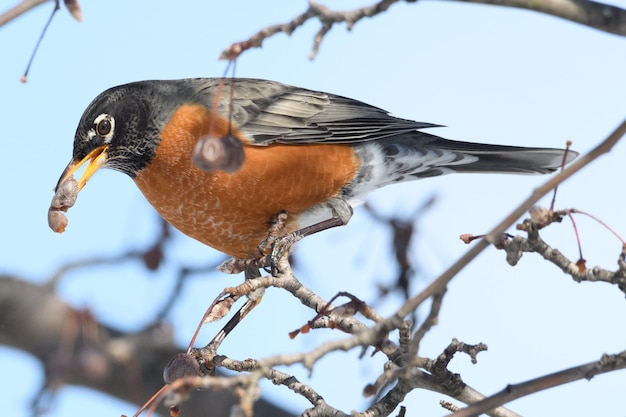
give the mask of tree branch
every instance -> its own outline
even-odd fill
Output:
[[[540,254],[543,258],[557,266],[565,273],[571,276],[576,282],[589,281],[600,281],[616,285],[621,291],[626,293],[626,247],[622,246],[618,261],[618,269],[615,271],[610,271],[599,267],[589,268],[583,268],[580,264],[569,259],[557,249],[553,248],[549,245],[540,237],[537,224],[527,218],[522,224],[518,225],[518,229],[525,230],[528,234],[528,238],[524,238],[518,235],[497,245],[496,248],[504,250],[507,254],[507,262],[512,266],[516,265],[524,252],[534,252]]]
[[[367,17],[373,17],[386,11],[390,6],[399,0],[382,0],[369,6],[342,12],[332,10],[318,3],[314,0],[309,0],[309,7],[303,14],[299,15],[290,21],[282,24],[273,25],[262,29],[246,40],[232,44],[221,53],[220,59],[227,59],[231,60],[235,59],[242,53],[251,48],[261,47],[263,41],[268,38],[278,33],[284,33],[290,35],[296,29],[312,18],[316,18],[321,22],[322,26],[315,36],[312,50],[308,59],[314,59],[325,36],[335,24],[342,23],[346,23],[349,31],[360,20]]]
[[[371,5],[347,11],[337,11],[329,9],[313,0],[309,0],[309,6],[306,11],[287,22],[266,27],[260,30],[245,41],[233,43],[221,53],[220,59],[234,60],[248,49],[261,47],[264,40],[278,33],[283,33],[290,35],[299,27],[309,20],[315,18],[320,22],[321,27],[315,35],[309,59],[315,59],[322,41],[333,26],[339,23],[345,23],[350,31],[357,22],[367,17],[373,17],[383,13],[400,0],[381,0]],[[599,30],[618,35],[626,36],[626,10],[618,7],[589,0],[453,0],[463,2],[520,8],[554,16]],[[411,3],[416,0],[404,0]]]
[[[626,368],[626,351],[613,355],[604,355],[597,361],[574,367],[537,378],[518,384],[508,386],[500,392],[473,404],[450,415],[449,417],[473,417],[487,412],[493,408],[522,397],[550,388],[583,379],[590,379],[599,374],[605,373]]]
[[[156,326],[137,333],[124,333],[92,321],[90,313],[75,310],[58,297],[49,286],[34,285],[21,278],[0,275],[0,316],[2,320],[2,330],[0,334],[0,344],[10,346],[30,353],[41,362],[46,372],[46,384],[41,394],[50,393],[64,385],[82,385],[136,404],[141,403],[163,385],[162,367],[182,348],[174,345],[166,329]],[[192,396],[183,408],[184,415],[189,417],[206,415],[206,410],[211,409],[214,416],[228,416],[233,405],[238,401],[229,392],[217,392],[209,390]],[[255,402],[255,416],[273,416],[286,417],[291,415],[263,400]],[[161,409],[162,415],[168,415],[168,410]],[[68,340],[67,335],[76,335],[72,340]]]
[[[373,346],[387,356],[389,369],[384,372],[375,384],[369,384],[365,389],[365,394],[370,395],[378,390],[384,384],[393,385],[389,392],[372,404],[368,409],[352,415],[380,417],[389,415],[411,391],[418,388],[429,389],[451,396],[461,401],[476,401],[486,397],[462,383],[459,376],[447,370],[447,365],[455,352],[466,352],[475,360],[476,353],[487,348],[483,345],[468,345],[454,340],[437,360],[412,361],[417,346],[412,344],[408,321],[398,321],[397,315],[383,320],[365,306],[355,310],[373,319],[376,325],[369,327],[350,315],[335,314],[336,309],[300,283],[293,274],[287,257],[283,257],[278,264],[278,276],[266,276],[248,280],[236,287],[225,289],[211,305],[216,307],[227,296],[239,296],[256,291],[261,288],[276,287],[289,291],[303,303],[318,312],[329,315],[328,320],[322,321],[331,328],[340,328],[353,336],[345,339],[329,341],[306,352],[276,355],[260,359],[234,360],[224,355],[218,354],[212,342],[202,348],[191,349],[189,356],[197,360],[202,374],[212,373],[215,368],[224,367],[230,370],[250,373],[246,375],[236,374],[231,381],[227,377],[195,376],[185,377],[172,383],[167,392],[169,404],[184,400],[190,389],[213,387],[231,388],[239,385],[247,390],[258,383],[260,376],[282,385],[305,397],[314,406],[305,413],[309,416],[327,415],[348,416],[324,401],[314,389],[296,379],[273,369],[279,366],[301,365],[312,372],[318,360],[333,352],[350,350],[359,347],[363,349]],[[440,306],[442,294],[434,300],[430,321],[434,321]],[[497,416],[516,416],[516,414],[503,408],[498,408],[490,415]],[[389,340],[389,332],[400,330],[400,346]],[[432,375],[424,374],[415,366],[435,371]],[[306,325],[313,329],[318,319]],[[420,337],[426,329],[415,333]],[[428,323],[425,327],[430,328],[434,323]],[[416,372],[418,377],[411,376]]]
[[[23,0],[22,2],[17,4],[13,7],[1,14],[0,15],[0,27],[1,27],[9,22],[36,7],[45,3],[50,0]],[[82,12],[78,0],[64,0],[64,4],[74,19],[82,23]],[[59,9],[59,4],[60,0],[56,0],[55,10]]]
[[[530,10],[550,15],[596,29],[602,31],[622,36],[626,36],[626,10],[618,7],[589,0],[479,0],[453,0],[462,2],[510,7]]]
[[[24,0],[11,8],[0,15],[0,27],[23,14],[40,5],[49,1],[50,0]]]

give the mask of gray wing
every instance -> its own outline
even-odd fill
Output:
[[[254,79],[226,79],[218,107],[219,113],[223,116],[229,115],[229,106],[232,101],[232,118],[240,129],[257,145],[276,143],[362,143],[360,150],[362,159],[367,161],[368,142],[377,141],[376,151],[384,154],[383,161],[394,160],[396,164],[405,164],[401,167],[389,168],[387,175],[402,173],[419,177],[437,175],[447,172],[488,172],[543,173],[555,171],[562,164],[564,153],[563,149],[518,147],[454,141],[443,138],[418,130],[441,126],[393,117],[386,111],[359,101],[331,94],[291,86],[271,81]],[[197,99],[212,108],[219,79],[190,79]],[[573,160],[579,153],[569,150],[566,155],[566,162]]]
[[[226,79],[219,105],[219,112],[223,115],[227,114],[231,95],[230,85],[234,85],[232,96],[232,117],[239,128],[244,131],[255,144],[262,145],[273,143],[348,143],[372,141],[401,135],[421,129],[440,126],[434,124],[418,122],[393,117],[386,111],[359,101],[331,94],[304,89],[266,80],[250,79]],[[203,101],[208,105],[212,104],[218,80],[204,80],[204,86],[199,94],[207,94]]]

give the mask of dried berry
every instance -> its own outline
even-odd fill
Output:
[[[57,188],[55,194],[52,199],[48,212],[48,223],[50,228],[57,233],[63,233],[68,223],[68,219],[63,213],[73,206],[76,200],[79,191],[78,187],[78,183],[73,177],[69,177],[62,182]]]
[[[219,170],[229,173],[236,172],[243,164],[245,157],[242,141],[230,134],[222,137],[210,136],[210,135],[202,137],[198,142],[194,150],[192,157],[193,162],[201,169],[205,171],[211,172]]]
[[[163,376],[165,383],[169,384],[181,378],[189,376],[199,376],[201,375],[199,363],[193,356],[187,353],[177,353],[166,366],[163,373]]]
[[[48,223],[50,228],[54,231],[58,233],[63,233],[68,224],[68,220],[62,211],[50,208],[48,211]]]

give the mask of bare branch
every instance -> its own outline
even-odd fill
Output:
[[[273,25],[262,29],[245,41],[237,42],[231,45],[221,53],[219,59],[235,60],[242,52],[252,48],[260,48],[264,40],[278,33],[283,33],[290,35],[294,30],[303,25],[306,21],[315,16],[313,10],[310,8],[302,14],[297,16],[287,23]]]
[[[227,369],[238,372],[251,372],[256,370],[260,370],[266,378],[276,385],[283,385],[298,394],[301,395],[314,406],[320,403],[323,399],[313,388],[301,382],[296,378],[283,372],[277,370],[270,367],[265,367],[259,364],[259,361],[252,359],[248,359],[241,361],[234,360],[224,356],[216,356],[215,361],[216,365],[221,366]]]
[[[70,361],[59,366],[59,346],[62,335],[69,324],[82,315],[68,305],[46,285],[35,285],[22,278],[0,275],[0,310],[3,320],[3,327],[0,333],[0,344],[12,346],[30,353],[42,363],[48,382],[42,389],[41,394],[47,394],[66,384],[83,385],[133,403],[140,403],[162,385],[162,366],[181,349],[171,341],[171,336],[163,326],[157,326],[135,333],[124,333],[101,324],[92,323],[95,329],[82,326],[92,335],[97,335],[98,345],[88,344],[84,329],[73,344],[73,351],[62,356]],[[229,392],[204,391],[201,395],[193,395],[183,409],[183,415],[190,417],[205,415],[208,408],[216,415],[225,416],[236,401]],[[255,406],[255,416],[285,417],[289,414],[260,399]],[[161,409],[162,415],[167,415],[167,410]],[[50,378],[54,378],[54,385],[50,384]]]
[[[48,0],[24,0],[22,1],[0,15],[0,27],[1,27],[16,18],[40,5],[50,1]],[[79,22],[82,22],[82,12],[78,0],[64,0],[64,4],[74,19]],[[58,7],[58,0],[55,0],[57,4],[55,7]]]
[[[434,377],[418,368],[412,368],[406,377],[405,381],[414,389],[419,388],[428,390],[446,395],[451,396],[451,393],[445,390],[440,384],[436,382]],[[485,396],[468,385],[464,385],[466,386],[453,398],[466,404],[471,404],[486,398]],[[494,417],[520,417],[518,414],[504,407],[498,407],[486,412],[487,415]]]
[[[283,33],[290,35],[296,29],[312,18],[316,18],[321,22],[322,26],[315,36],[312,50],[309,58],[314,59],[325,36],[336,23],[346,23],[348,30],[351,30],[355,23],[366,17],[372,17],[385,11],[394,3],[400,0],[383,0],[372,5],[348,11],[340,12],[331,10],[313,0],[309,0],[309,7],[304,13],[285,23],[269,26],[260,30],[245,41],[237,42],[231,45],[222,52],[219,58],[222,59],[234,60],[242,53],[247,50],[253,48],[261,47],[264,40],[278,33]]]
[[[444,388],[451,395],[457,397],[467,385],[462,380],[460,375],[450,372],[447,368],[449,363],[457,352],[462,352],[471,355],[472,363],[476,363],[476,356],[479,352],[487,350],[487,346],[482,343],[475,345],[466,344],[455,339],[453,339],[449,346],[434,360],[424,360],[420,361],[423,367],[431,373],[435,381]]]
[[[528,218],[517,228],[524,230],[528,233],[528,238],[524,238],[518,235],[495,246],[507,252],[507,262],[511,265],[516,265],[524,252],[535,252],[541,255],[543,258],[557,266],[565,273],[571,276],[576,282],[589,281],[601,281],[616,285],[624,292],[626,292],[626,247],[622,246],[618,261],[618,269],[615,271],[611,271],[598,267],[581,269],[580,262],[574,262],[568,258],[557,249],[551,247],[540,237],[537,225]]]
[[[412,352],[411,356],[415,356],[419,351],[419,345],[421,341],[431,328],[437,324],[439,313],[442,306],[444,296],[447,289],[445,287],[442,292],[434,294],[432,298],[432,302],[429,314],[428,315],[420,326],[415,332],[413,336],[413,341]]]
[[[321,27],[315,35],[309,59],[314,59],[324,38],[334,25],[340,23],[346,23],[348,31],[360,20],[367,17],[373,17],[388,10],[391,5],[401,0],[381,0],[371,5],[348,11],[334,11],[318,3],[314,0],[309,0],[309,7],[305,12],[288,22],[263,28],[246,40],[232,44],[221,53],[220,59],[233,60],[248,49],[261,47],[264,40],[278,33],[290,34],[310,19],[315,18],[321,23]],[[599,30],[619,35],[626,36],[626,10],[618,7],[589,0],[455,0],[463,2],[494,5],[526,9],[550,15],[581,24]],[[410,0],[404,0],[408,2],[415,2]]]
[[[618,7],[589,0],[542,0],[538,1],[530,0],[454,0],[464,2],[493,5],[526,9],[550,15],[587,26],[602,31],[623,36],[626,36],[626,10]]]
[[[487,348],[483,344],[473,345],[467,345],[455,339],[436,360],[424,358],[414,358],[408,366],[398,367],[387,364],[385,373],[378,378],[376,383],[366,389],[379,389],[385,381],[389,383],[397,381],[396,385],[392,387],[386,395],[369,409],[361,414],[367,416],[367,412],[373,408],[381,410],[379,403],[389,404],[389,402],[400,401],[411,391],[415,389],[425,389],[447,395],[467,404],[471,404],[487,397],[461,381],[460,376],[446,369],[447,364],[456,351],[465,351],[474,357],[477,352]],[[498,407],[486,413],[493,417],[519,417],[519,415],[510,410],[503,407]],[[431,370],[431,374],[421,371],[423,369]]]
[[[550,388],[583,379],[590,379],[597,375],[617,370],[626,368],[626,351],[613,355],[604,355],[597,361],[571,368],[534,379],[518,384],[508,386],[500,392],[479,402],[473,404],[450,415],[450,417],[464,417],[477,416],[486,412],[495,407],[525,396]]]
[[[257,382],[262,377],[285,386],[304,396],[314,407],[306,412],[308,416],[325,415],[345,416],[342,412],[325,403],[312,388],[285,374],[279,373],[273,368],[299,364],[312,371],[318,360],[333,352],[350,350],[354,348],[374,346],[389,358],[384,372],[374,384],[369,384],[365,389],[366,396],[375,392],[385,385],[393,385],[389,391],[366,410],[352,415],[361,416],[387,416],[396,408],[409,392],[417,388],[428,389],[446,394],[467,403],[486,398],[464,383],[459,376],[447,370],[447,365],[456,352],[466,352],[475,362],[475,355],[486,348],[484,344],[470,345],[454,340],[437,360],[424,359],[415,361],[411,359],[412,352],[409,322],[399,321],[396,315],[383,320],[365,308],[357,309],[377,322],[373,327],[367,327],[353,316],[336,315],[328,319],[335,324],[329,327],[342,329],[353,335],[349,338],[327,342],[307,352],[277,355],[259,359],[249,359],[238,361],[217,353],[211,344],[203,348],[191,349],[190,355],[198,360],[204,370],[203,374],[210,374],[216,369],[221,367],[240,372],[244,371],[252,373],[245,380],[238,374],[234,380],[228,382],[223,378],[218,381],[212,381],[210,376],[185,378],[183,385],[173,385],[170,390],[174,400],[183,400],[189,388],[199,388],[226,384],[231,387],[245,382],[246,387]],[[247,294],[260,288],[275,287],[286,289],[298,297],[303,304],[308,305],[320,313],[331,312],[335,309],[302,285],[292,273],[287,256],[280,259],[279,276],[266,276],[248,280],[235,288],[226,288],[218,298],[223,298],[226,294],[235,295]],[[439,309],[443,293],[434,300],[430,321],[423,330],[415,333],[419,335],[432,325]],[[387,339],[390,332],[396,329],[400,331],[400,346]],[[497,416],[516,416],[516,414],[503,408],[499,408],[490,415]],[[428,369],[432,375],[422,372],[418,368]]]
[[[1,14],[0,15],[0,27],[23,14],[36,7],[50,0],[23,0],[23,1]]]

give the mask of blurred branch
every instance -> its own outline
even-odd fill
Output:
[[[261,47],[264,40],[269,38],[279,33],[290,35],[298,28],[302,26],[310,19],[317,19],[322,26],[315,35],[309,59],[314,59],[318,52],[322,41],[335,24],[346,23],[347,30],[351,30],[356,23],[365,18],[370,18],[386,12],[393,4],[401,2],[401,0],[381,0],[368,6],[345,11],[338,11],[332,10],[314,0],[309,0],[309,6],[305,12],[284,23],[268,26],[260,30],[244,41],[233,43],[221,53],[220,59],[234,60],[248,49]],[[589,0],[454,0],[463,2],[494,5],[532,10],[541,13],[550,15],[606,32],[619,35],[626,36],[626,10],[618,7]],[[416,3],[416,0],[402,0],[407,3]]]
[[[297,28],[304,25],[309,19],[316,18],[319,20],[322,26],[315,36],[312,50],[308,59],[314,59],[325,36],[336,23],[347,23],[348,30],[351,30],[354,24],[365,17],[372,17],[385,11],[394,3],[399,0],[383,0],[372,5],[348,11],[340,12],[331,10],[313,0],[309,0],[309,7],[305,12],[297,16],[288,22],[274,25],[264,28],[244,41],[235,43],[231,45],[221,53],[220,59],[225,59],[232,60],[237,58],[240,54],[249,49],[261,47],[264,40],[278,33],[283,33],[290,35]]]
[[[399,269],[398,276],[395,283],[389,286],[380,286],[380,291],[382,296],[386,295],[390,292],[396,290],[401,290],[406,300],[410,297],[410,289],[411,279],[415,277],[416,273],[419,269],[419,265],[416,265],[411,258],[412,241],[418,234],[417,221],[426,214],[426,212],[432,208],[436,200],[434,195],[427,198],[410,213],[406,218],[402,219],[397,216],[387,217],[377,211],[376,209],[366,202],[363,207],[366,212],[370,214],[373,219],[389,228],[392,234],[392,248],[395,259],[395,262]]]
[[[38,6],[50,1],[51,0],[24,0],[8,10],[0,14],[0,28],[4,25]],[[64,4],[74,19],[82,23],[82,12],[78,0],[64,0]],[[55,9],[59,8],[59,0],[54,0],[55,4]]]
[[[24,0],[0,16],[0,27],[24,13],[45,2],[41,0]],[[24,73],[19,82],[26,83],[28,79],[28,74],[39,47],[46,33],[48,28],[56,13],[60,8],[60,0],[54,0],[54,7],[50,16],[44,26],[29,60]],[[51,207],[49,214],[49,224],[54,230],[62,232],[68,222],[62,212]],[[64,0],[65,6],[73,18],[79,22],[82,22],[82,11],[78,0]]]
[[[525,9],[553,16],[606,32],[622,36],[626,36],[626,10],[615,6],[590,0],[453,0],[463,2]]]
[[[42,363],[46,373],[46,391],[55,390],[64,384],[85,386],[133,403],[140,403],[163,384],[162,373],[164,364],[181,349],[173,343],[168,331],[159,325],[137,333],[124,333],[99,323],[80,324],[76,321],[90,317],[74,309],[58,297],[49,287],[32,284],[21,278],[0,275],[0,316],[2,320],[2,331],[0,335],[0,344],[10,346],[30,353]],[[226,392],[207,391],[193,396],[184,408],[184,416],[205,416],[207,409],[211,409],[215,416],[228,416],[232,406],[238,402],[232,395]],[[288,413],[260,399],[255,405],[255,416],[274,416],[287,417]],[[90,342],[84,331],[71,343],[61,343],[65,335],[77,332],[68,331],[68,325],[94,329],[89,333],[97,335],[97,346]],[[73,345],[72,351],[63,352],[62,346]],[[162,414],[167,416],[168,410],[162,409]]]
[[[50,0],[24,0],[17,4],[8,10],[0,14],[0,27],[23,14],[40,5],[49,1]]]
[[[129,260],[141,260],[146,268],[151,271],[158,269],[165,257],[164,246],[170,237],[170,225],[157,215],[160,226],[160,231],[151,244],[144,250],[131,249],[117,255],[88,258],[63,264],[57,271],[52,274],[47,283],[51,288],[55,287],[60,279],[73,270],[101,265],[114,265]],[[186,275],[195,272],[195,269],[187,268],[183,268],[184,274],[180,279],[183,280]]]

